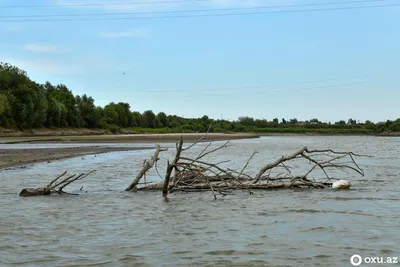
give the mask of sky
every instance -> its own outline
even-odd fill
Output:
[[[196,0],[149,0],[0,0],[0,60],[25,70],[30,78],[41,83],[65,84],[76,94],[93,96],[96,105],[103,106],[111,102],[128,102],[132,111],[150,110],[188,117],[200,117],[207,114],[210,118],[234,120],[241,116],[271,120],[275,118],[306,120],[317,118],[321,121],[332,122],[351,118],[361,121],[369,120],[376,122],[400,118],[400,52],[400,0],[363,1],[359,2],[340,0]]]

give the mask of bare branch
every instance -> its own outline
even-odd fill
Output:
[[[240,172],[238,176],[239,179],[242,174],[244,170],[245,170],[249,163],[252,159],[257,153],[255,150],[253,153],[249,158],[244,166]]]
[[[152,168],[156,161],[158,161],[159,158],[158,158],[160,150],[161,150],[160,145],[158,142],[156,150],[154,154],[151,158],[150,160],[145,160],[144,165],[142,169],[136,177],[132,182],[125,190],[125,191],[129,191],[136,187],[136,186],[144,175],[145,175],[148,170]]]
[[[221,149],[226,148],[228,144],[231,141],[228,141],[226,142],[222,145],[221,146],[216,148],[212,150],[207,152],[207,153],[202,154],[197,157],[196,160],[203,158],[205,156],[215,152]]]
[[[180,142],[176,144],[177,149],[174,161],[170,164],[168,161],[168,163],[166,175],[164,180],[163,191],[163,195],[166,199],[168,193],[168,189],[170,178],[172,171],[176,166],[177,162],[178,163],[182,150],[183,143],[183,139],[181,135],[181,137]]]
[[[261,169],[257,175],[256,175],[254,183],[260,182],[259,181],[261,176],[268,170],[273,168],[277,166],[283,162],[296,158],[296,157],[304,152],[307,148],[305,147],[300,150],[290,155],[285,157],[283,156],[279,159],[272,163],[267,165]]]
[[[206,133],[196,141],[188,147],[181,150],[184,151],[185,151],[196,145],[196,144],[200,142],[206,137],[210,130],[212,126],[212,123],[211,123]]]
[[[47,186],[47,187],[51,188],[51,187],[53,184],[54,183],[59,179],[64,176],[67,172],[66,170],[65,172],[58,176],[50,182]]]
[[[93,170],[88,173],[83,173],[76,177],[76,174],[71,175],[66,178],[63,179],[63,180],[59,181],[59,179],[64,176],[67,172],[65,172],[53,179],[48,185],[44,187],[34,188],[26,188],[21,191],[19,195],[24,197],[49,195],[52,193],[64,194],[77,195],[77,194],[68,193],[63,191],[64,188],[73,182],[84,179],[85,178],[92,173],[96,171],[94,170]],[[60,181],[58,183],[55,182]],[[82,186],[80,190],[82,190]]]

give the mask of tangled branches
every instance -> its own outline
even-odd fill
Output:
[[[296,188],[323,188],[332,186],[333,177],[329,174],[331,169],[349,170],[364,176],[364,172],[355,161],[355,157],[361,157],[365,155],[359,155],[352,152],[338,152],[331,149],[319,150],[311,150],[305,147],[290,155],[284,156],[271,163],[266,165],[254,176],[245,172],[250,162],[256,157],[257,151],[250,156],[241,169],[235,170],[222,167],[222,164],[229,162],[229,160],[212,163],[204,160],[205,157],[225,148],[229,147],[229,141],[215,148],[211,149],[211,142],[196,156],[193,157],[185,156],[184,153],[202,140],[201,139],[184,149],[182,139],[176,145],[176,152],[174,160],[168,164],[164,182],[140,188],[137,190],[162,190],[164,198],[170,193],[177,191],[188,192],[211,191],[215,199],[220,195],[224,196],[229,194],[233,194],[233,190],[244,190],[251,194],[253,190],[260,189],[264,190],[273,189]],[[311,166],[305,170],[301,175],[293,175],[291,163],[297,160],[301,160]],[[317,169],[321,170],[325,177],[325,181],[318,181],[314,178],[310,178],[311,174]],[[278,171],[280,173],[272,175]]]

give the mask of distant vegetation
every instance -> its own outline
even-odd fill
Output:
[[[210,119],[206,114],[200,118],[184,118],[174,115],[168,115],[163,112],[155,114],[151,109],[143,112],[133,111],[128,103],[121,102],[117,103],[112,102],[104,107],[96,106],[93,98],[85,94],[81,96],[74,96],[70,89],[64,85],[53,85],[49,82],[39,84],[31,80],[23,70],[9,64],[0,63],[0,127],[8,129],[25,130],[41,128],[78,128],[105,129],[115,133],[127,128],[134,128],[134,132],[205,132],[212,122],[212,132],[245,132],[268,133],[303,133],[340,134],[373,134],[385,132],[400,132],[400,119],[378,123],[373,123],[369,121],[361,122],[351,119],[330,123],[324,123],[315,118],[307,121],[299,121],[294,118],[289,120],[276,118],[271,121],[244,116],[239,118],[235,121],[219,120]]]

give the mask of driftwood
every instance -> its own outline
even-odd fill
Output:
[[[216,148],[211,147],[213,142],[209,142],[196,156],[188,156],[184,154],[204,139],[204,136],[184,149],[182,137],[176,144],[176,152],[173,161],[168,161],[163,183],[147,183],[146,180],[142,184],[141,179],[146,179],[146,174],[155,165],[158,175],[162,178],[157,168],[160,152],[168,149],[161,149],[159,142],[153,156],[149,159],[144,161],[143,167],[125,191],[160,190],[165,198],[172,192],[197,192],[210,191],[216,200],[218,194],[223,196],[234,194],[234,190],[242,190],[252,194],[254,190],[272,190],[292,188],[321,188],[332,187],[334,180],[339,180],[331,176],[330,170],[348,170],[364,176],[364,172],[356,162],[355,157],[371,157],[350,152],[338,152],[331,149],[312,150],[305,147],[289,155],[283,156],[261,168],[255,176],[246,171],[251,161],[257,156],[258,152],[253,152],[241,168],[235,169],[225,168],[223,164],[231,161],[210,162],[206,158],[211,155],[230,146],[229,140]],[[94,171],[88,173],[74,174],[65,178],[66,171],[52,180],[47,186],[36,188],[24,188],[19,195],[24,197],[49,195],[53,193],[62,194],[71,194],[62,190],[73,182],[84,179]],[[296,161],[308,164],[308,168],[301,174],[294,174],[292,163]],[[347,181],[339,181],[343,186],[334,185],[335,188],[348,188],[351,184]],[[325,176],[317,178],[311,176],[317,169]]]
[[[165,151],[168,149],[161,149],[160,144],[158,142],[156,150],[154,154],[149,161],[147,159],[144,161],[142,170],[139,173],[129,186],[124,190],[126,191],[130,191],[135,189],[142,177],[145,177],[147,171],[152,168],[155,163],[159,160],[158,156],[160,151]]]
[[[28,188],[22,189],[22,190],[19,195],[23,197],[38,196],[40,196],[49,195],[53,193],[64,194],[71,194],[64,191],[63,190],[64,188],[73,182],[84,179],[85,178],[92,173],[96,171],[94,170],[87,173],[82,173],[77,176],[74,174],[65,178],[61,179],[63,177],[67,174],[67,171],[66,171],[57,177],[52,180],[47,186],[36,188]],[[73,194],[71,195],[75,195],[77,194]]]
[[[164,181],[162,191],[163,189],[163,196],[166,197],[167,197],[168,192],[169,188],[169,183],[172,172],[173,169],[177,170],[177,164],[180,158],[180,155],[182,151],[183,141],[182,136],[180,140],[180,141],[176,146],[177,150],[176,155],[172,163],[168,163],[165,179]]]
[[[266,165],[254,176],[249,174],[245,171],[252,159],[256,156],[257,152],[252,154],[241,169],[235,170],[223,168],[221,165],[230,161],[215,162],[217,163],[208,162],[204,159],[206,156],[228,147],[229,141],[214,149],[210,149],[212,141],[201,151],[197,157],[188,157],[184,155],[184,152],[192,147],[202,140],[201,138],[188,147],[184,149],[182,138],[176,145],[176,152],[175,157],[171,164],[168,160],[164,182],[138,187],[137,190],[161,190],[164,197],[176,191],[187,192],[192,192],[211,191],[216,200],[218,194],[224,196],[231,194],[236,190],[244,190],[251,194],[253,190],[271,190],[293,188],[321,188],[332,187],[333,180],[338,180],[329,174],[329,169],[344,170],[350,170],[364,177],[364,173],[355,160],[356,157],[370,156],[356,154],[352,152],[338,152],[331,149],[317,150],[311,150],[305,147],[290,155],[283,156],[275,161]],[[296,160],[301,160],[311,166],[302,175],[293,175],[290,163]],[[321,170],[325,177],[324,180],[309,177],[317,169]],[[135,181],[137,185],[141,177],[138,176]]]

